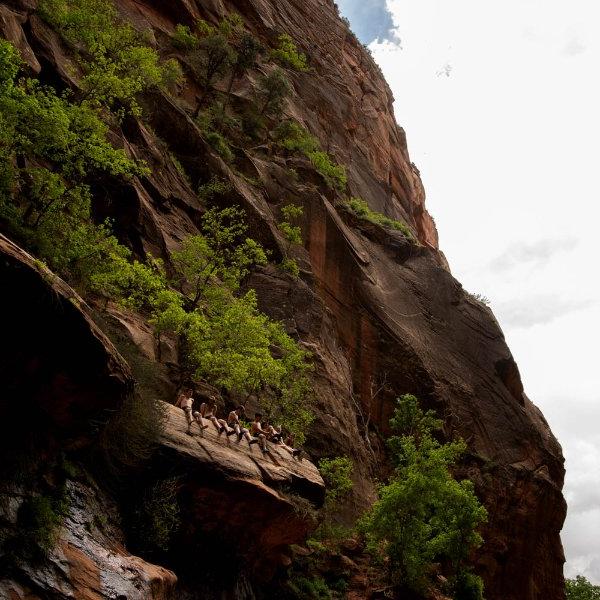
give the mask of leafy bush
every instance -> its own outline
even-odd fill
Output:
[[[425,589],[430,566],[435,562],[444,562],[458,577],[457,581],[472,590],[477,588],[475,575],[464,575],[464,566],[471,550],[481,545],[482,540],[476,529],[487,517],[487,512],[478,501],[470,481],[455,481],[450,471],[466,447],[463,440],[441,444],[433,436],[440,425],[431,412],[423,413],[415,396],[406,395],[400,398],[390,425],[398,433],[387,441],[396,470],[388,484],[380,487],[378,500],[361,520],[360,527],[366,537],[368,550],[380,559],[386,559],[391,578],[396,583],[402,583],[416,590]]]
[[[478,576],[466,569],[461,569],[453,580],[451,580],[451,590],[454,600],[483,600],[483,595],[484,589],[483,580]]]
[[[22,540],[23,550],[27,553],[34,552],[38,549],[45,553],[53,548],[57,540],[60,526],[68,510],[67,498],[63,493],[59,498],[55,498],[43,495],[35,496],[25,501],[19,511],[19,524],[22,529]]]
[[[168,85],[176,72],[174,61],[161,64],[158,53],[147,45],[142,35],[138,34],[133,27],[121,20],[113,3],[105,0],[40,0],[39,9],[40,16],[58,30],[66,41],[82,51],[80,63],[84,73],[80,84],[84,94],[83,99],[101,104],[113,109],[119,104],[126,111],[139,115],[141,111],[136,99],[139,94],[150,87]]]
[[[35,80],[25,79],[17,83],[15,78],[20,62],[17,51],[7,42],[0,39],[0,173],[0,216],[9,232],[22,243],[75,285],[81,284],[104,266],[103,258],[117,251],[118,244],[107,224],[96,225],[91,222],[91,194],[87,181],[92,175],[101,173],[126,178],[147,172],[144,166],[129,159],[123,151],[113,148],[108,141],[108,128],[89,104],[77,105],[58,95],[50,87],[42,87]]]
[[[575,579],[566,579],[565,583],[567,600],[600,600],[600,586],[594,585],[581,575],[577,575]]]
[[[360,198],[353,197],[347,201],[347,205],[354,214],[360,218],[383,227],[393,229],[402,232],[405,236],[411,240],[414,240],[414,237],[408,226],[400,221],[392,219],[382,214],[372,210],[364,200]]]
[[[330,589],[323,578],[316,576],[311,578],[301,575],[297,575],[295,578],[287,582],[287,585],[297,600],[332,600],[333,597]]]
[[[286,242],[285,255],[280,267],[295,277],[299,277],[299,268],[296,260],[289,256],[292,245],[298,245],[302,244],[302,231],[300,227],[292,224],[294,220],[300,218],[303,214],[303,209],[301,206],[290,204],[281,209],[283,220],[278,223],[278,228],[282,233]]]
[[[259,113],[261,117],[267,115],[279,116],[282,111],[283,102],[290,92],[290,85],[288,80],[284,73],[281,69],[277,68],[261,78],[259,82],[259,93],[262,98],[262,106]]]
[[[189,27],[184,25],[178,24],[175,28],[172,38],[172,42],[175,47],[181,50],[190,51],[197,49],[199,47],[200,41],[198,37],[193,33],[191,31]]]
[[[311,162],[313,166],[321,175],[324,179],[328,187],[341,191],[346,187],[347,179],[345,168],[341,165],[334,163],[329,154],[322,151],[318,140],[296,122],[292,121],[284,121],[274,131],[275,138],[278,145],[292,152],[299,152],[305,155]]]
[[[198,186],[198,198],[205,204],[209,203],[215,196],[221,196],[229,193],[232,189],[231,183],[217,176],[213,176],[210,181]]]
[[[156,482],[146,491],[135,513],[134,531],[139,542],[145,550],[157,550],[168,551],[173,534],[177,531],[180,525],[180,511],[177,499],[178,485],[178,480],[174,478]]]
[[[309,70],[306,57],[303,53],[299,52],[296,45],[291,37],[287,34],[281,34],[278,39],[278,45],[275,49],[271,50],[271,57],[285,67],[288,67],[300,72],[305,72]]]
[[[335,504],[348,495],[354,486],[351,477],[353,469],[353,462],[347,457],[336,457],[330,459],[324,458],[319,461],[319,470],[325,482],[327,490],[325,503],[330,505]]]

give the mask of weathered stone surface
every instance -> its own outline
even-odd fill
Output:
[[[245,570],[266,576],[285,560],[289,544],[301,543],[315,524],[298,511],[297,503],[307,501],[319,506],[323,501],[325,489],[323,481],[315,465],[305,458],[295,458],[277,445],[269,444],[269,452],[265,454],[255,445],[250,446],[246,440],[238,441],[237,436],[219,435],[212,423],[203,432],[194,424],[191,436],[186,434],[187,424],[182,410],[167,404],[167,421],[158,452],[157,469],[169,465],[180,477],[182,503],[186,526],[179,544],[192,544],[196,535],[214,535],[216,531],[221,539],[230,541],[238,556],[243,559]]]
[[[42,560],[31,563],[18,560],[12,567],[10,575],[0,574],[0,597],[15,600],[108,600],[165,600],[173,598],[177,579],[173,572],[131,555],[125,550],[123,537],[118,520],[118,508],[96,485],[72,481],[68,488],[69,511],[62,525],[56,545]],[[15,493],[16,498],[22,501],[26,495],[21,498]]]

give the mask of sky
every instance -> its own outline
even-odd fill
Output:
[[[600,1],[589,0],[338,0],[338,5],[361,40],[369,46],[394,92],[396,119],[406,131],[411,158],[421,172],[427,195],[427,205],[438,226],[441,246],[455,275],[468,291],[488,297],[518,363],[528,396],[541,408],[564,449],[567,472],[564,493],[570,508],[562,535],[566,555],[565,576],[581,574],[600,585],[600,296],[598,234],[600,223],[600,67]]]

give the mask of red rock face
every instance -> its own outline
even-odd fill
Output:
[[[279,256],[283,246],[276,227],[279,204],[293,202],[304,206],[303,233],[306,246],[295,254],[303,272],[300,280],[293,280],[271,266],[253,275],[251,283],[258,291],[261,308],[284,323],[314,353],[316,421],[307,444],[314,456],[346,454],[356,462],[354,499],[345,510],[348,519],[373,501],[375,478],[383,479],[387,471],[383,443],[395,396],[412,392],[444,418],[446,436],[461,435],[470,448],[461,470],[472,478],[491,516],[484,532],[485,544],[474,558],[486,583],[486,597],[491,600],[559,600],[564,599],[562,569],[564,560],[559,534],[566,511],[561,491],[564,473],[561,449],[540,412],[524,394],[517,367],[491,310],[469,297],[449,272],[438,246],[435,226],[425,207],[425,194],[416,168],[409,159],[404,133],[394,120],[391,94],[373,61],[343,25],[330,0],[144,1],[122,0],[117,3],[124,16],[141,29],[151,28],[161,52],[171,55],[167,37],[177,23],[191,24],[195,18],[217,19],[227,10],[237,10],[257,36],[268,45],[281,33],[289,33],[309,58],[311,72],[290,74],[294,90],[284,113],[302,122],[348,171],[348,195],[363,197],[371,208],[408,223],[421,245],[410,245],[403,236],[357,221],[340,207],[339,197],[324,188],[305,160],[276,158],[262,150],[245,152],[244,173],[261,182],[258,190],[211,152],[189,114],[194,110],[197,86],[193,81],[176,101],[158,92],[145,97],[146,118],[155,133],[139,123],[118,134],[132,155],[145,158],[154,171],[151,177],[114,191],[97,203],[100,214],[114,216],[119,233],[138,253],[149,252],[164,257],[196,228],[202,207],[155,135],[168,144],[197,182],[216,174],[229,180],[234,188],[226,201],[245,207],[253,235]],[[0,25],[3,35],[17,41],[33,71],[41,64],[69,82],[71,76],[64,66],[64,51],[55,34],[32,13],[29,3],[16,1],[0,3],[5,16]],[[258,74],[252,74],[233,86],[234,98],[242,101],[255,87]],[[196,492],[206,498],[220,490],[206,488]],[[297,169],[299,182],[292,182],[287,166]],[[110,212],[114,197],[118,197],[118,212]]]

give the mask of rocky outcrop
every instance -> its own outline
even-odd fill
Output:
[[[98,486],[89,482],[73,481],[68,484],[68,496],[69,510],[62,524],[56,544],[43,558],[33,561],[17,560],[11,565],[9,577],[0,577],[0,597],[9,600],[106,600],[165,600],[173,598],[177,582],[177,578],[174,573],[164,568],[147,562],[127,552],[119,518],[119,508]],[[14,488],[0,498],[1,503],[9,497],[12,509],[7,516],[17,524],[18,506],[29,496],[24,488]]]
[[[269,451],[266,455],[255,445],[250,446],[246,440],[238,441],[236,436],[219,435],[212,424],[202,433],[195,425],[190,436],[186,434],[186,422],[182,410],[169,405],[167,409],[167,420],[154,465],[156,471],[166,470],[180,478],[182,511],[185,516],[185,528],[179,537],[178,545],[193,547],[195,538],[217,534],[223,543],[229,543],[243,564],[243,571],[251,571],[259,580],[268,578],[277,566],[289,564],[289,545],[303,542],[315,524],[307,513],[322,504],[324,497],[324,483],[315,465],[305,458],[294,458],[286,451],[274,444],[269,444]]]
[[[114,217],[118,234],[139,254],[147,252],[166,258],[185,236],[196,231],[202,210],[193,189],[217,174],[233,186],[222,202],[244,206],[253,234],[279,259],[284,245],[276,226],[280,204],[293,202],[304,207],[304,247],[294,252],[303,272],[297,281],[271,266],[254,273],[249,284],[257,289],[262,310],[281,321],[314,353],[315,421],[307,446],[313,457],[347,454],[356,464],[354,498],[339,517],[350,519],[374,499],[374,481],[386,476],[384,440],[395,397],[410,391],[444,418],[446,436],[459,435],[466,439],[470,452],[461,469],[472,478],[491,516],[484,532],[486,543],[475,558],[486,583],[486,597],[492,600],[562,600],[562,551],[559,534],[566,511],[561,493],[564,471],[561,450],[540,413],[523,392],[519,372],[492,312],[467,294],[451,275],[437,245],[436,227],[424,207],[424,193],[418,172],[409,159],[404,133],[394,120],[391,94],[372,59],[342,23],[331,0],[221,0],[168,2],[121,0],[116,3],[126,19],[148,32],[163,54],[186,59],[170,46],[170,35],[176,23],[190,24],[199,17],[214,21],[231,9],[240,13],[251,30],[268,46],[280,32],[289,33],[308,56],[312,71],[289,74],[294,88],[284,113],[302,122],[348,171],[348,195],[363,197],[373,209],[407,222],[420,244],[410,244],[403,236],[357,220],[344,209],[341,197],[327,189],[305,159],[273,155],[267,145],[238,151],[237,171],[224,163],[205,142],[191,115],[196,107],[198,87],[192,78],[176,99],[155,91],[143,98],[146,124],[132,120],[114,134],[133,156],[146,159],[153,174],[120,186],[102,186],[94,207],[100,217]],[[313,499],[320,488],[311,471],[299,472],[244,453],[232,453],[222,440],[182,438],[182,416],[172,412],[156,467],[167,464],[195,465],[182,498],[200,509],[193,513],[191,528],[206,531],[214,515],[233,514],[232,524],[242,523],[227,498],[250,496],[244,510],[256,520],[272,509],[277,516],[291,514],[281,491],[285,481],[299,486],[301,496]],[[20,46],[31,69],[52,80],[58,77],[75,86],[59,38],[34,13],[34,2],[13,0],[3,6],[2,32]],[[291,527],[290,536],[278,525],[262,541],[274,552],[264,569],[285,557],[282,545],[300,533],[301,525]],[[234,101],[243,105],[256,87],[259,73],[251,73],[233,86]],[[170,153],[174,152],[187,174],[186,179],[176,167]],[[27,377],[10,372],[8,381],[25,381]],[[58,332],[50,330],[48,356]],[[78,365],[77,358],[64,355],[63,361]],[[72,312],[72,302],[64,299],[65,313]],[[257,538],[252,526],[246,544]],[[98,406],[98,400],[86,401],[85,406]],[[145,355],[159,357],[150,347]]]
[[[2,443],[10,447],[21,432],[20,424],[28,423],[28,429],[36,429],[49,439],[59,437],[75,445],[82,445],[96,430],[95,423],[106,420],[120,405],[125,396],[132,392],[134,381],[128,366],[108,339],[90,317],[85,303],[75,291],[38,261],[0,234],[0,280],[4,289],[0,299],[0,309],[3,321],[3,342],[0,346],[0,426],[3,432]]]

